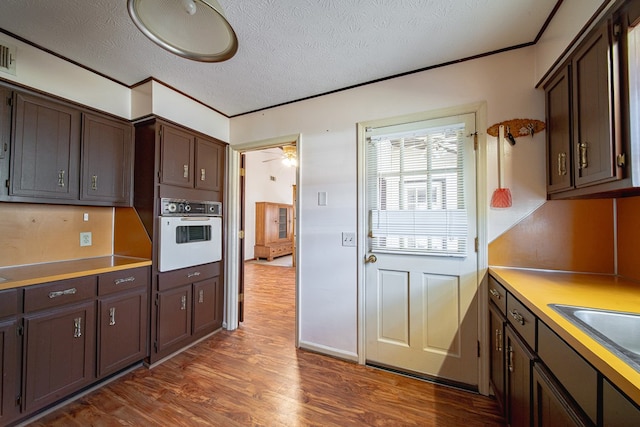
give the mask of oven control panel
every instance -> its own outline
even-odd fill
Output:
[[[162,198],[160,214],[162,216],[222,216],[222,205],[220,202],[208,201],[194,201],[175,199]]]

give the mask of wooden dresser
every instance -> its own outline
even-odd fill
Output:
[[[254,248],[254,255],[256,259],[265,258],[270,262],[276,257],[293,254],[293,209],[292,205],[288,204],[265,202],[256,202],[256,227],[255,225],[256,238]]]

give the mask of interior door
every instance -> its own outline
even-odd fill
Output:
[[[474,148],[475,114],[368,129],[366,133],[366,170],[367,192],[365,197],[369,220],[368,249],[365,271],[365,306],[366,362],[429,377],[436,377],[475,388],[478,383],[477,342],[477,254],[475,250],[476,226],[476,161]]]
[[[239,186],[240,192],[240,226],[242,231],[240,241],[238,246],[239,250],[238,284],[238,321],[243,323],[244,319],[244,267],[245,253],[244,240],[246,200],[246,187],[245,189],[246,181],[245,177],[246,159],[246,155],[243,153],[240,154],[240,171],[241,169]]]

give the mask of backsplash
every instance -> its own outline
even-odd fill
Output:
[[[0,248],[0,267],[40,263],[111,255],[113,250],[113,207],[97,207],[12,203],[0,203],[0,234],[2,238]],[[91,232],[91,246],[80,246],[80,232]],[[84,213],[88,214],[88,221],[83,221]]]
[[[592,199],[588,200],[570,200],[548,201],[533,213],[489,244],[489,265],[527,268],[614,274],[615,270],[614,207],[615,201],[611,199]]]

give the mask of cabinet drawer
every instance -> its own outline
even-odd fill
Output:
[[[100,296],[109,294],[120,291],[142,287],[148,284],[148,267],[141,267],[132,269],[116,271],[99,275],[98,278],[98,293]]]
[[[514,297],[510,294],[508,294],[507,301],[507,312],[506,316],[510,324],[513,325],[514,330],[520,335],[531,348],[535,350],[535,337],[536,319],[534,315],[522,304]]]
[[[506,314],[506,291],[504,287],[495,279],[491,276],[489,276],[488,290],[489,300],[493,302],[500,310],[504,314]]]
[[[587,363],[584,359],[542,322],[538,320],[538,355],[544,363],[594,423],[597,419],[597,390],[598,378],[597,371]]]
[[[201,280],[220,275],[220,262],[216,262],[162,273],[158,273],[158,290],[161,291],[169,289],[186,284],[197,282]]]
[[[24,292],[24,310],[27,312],[54,307],[76,302],[95,297],[96,293],[96,276],[87,276],[78,278],[25,287]]]
[[[0,318],[8,316],[15,315],[17,312],[18,303],[17,302],[18,295],[16,289],[11,289],[0,292]]]

